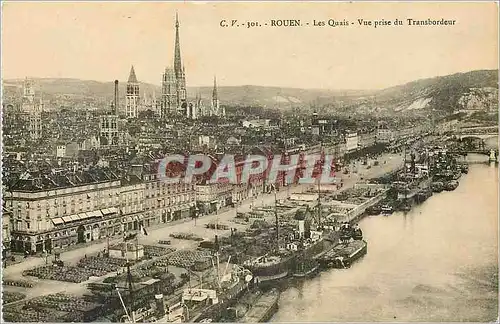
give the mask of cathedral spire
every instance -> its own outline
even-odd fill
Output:
[[[178,15],[176,12],[176,19],[175,26],[176,30],[175,41],[174,64],[174,71],[177,78],[181,77],[183,71],[182,66],[180,49],[179,32],[179,24]]]
[[[217,100],[218,99],[217,86],[216,80],[216,76],[214,76],[214,82],[213,91],[212,98],[213,100]]]
[[[128,83],[138,83],[135,72],[133,65],[132,64],[128,80]]]

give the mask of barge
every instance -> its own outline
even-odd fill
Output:
[[[367,253],[367,245],[366,241],[362,240],[356,240],[345,244],[340,244],[333,248],[322,256],[318,260],[322,268],[347,268],[351,266],[355,261]]]
[[[443,191],[444,190],[444,186],[443,182],[439,181],[438,181],[431,183],[431,188],[433,192],[438,193]]]
[[[269,320],[275,314],[278,309],[279,305],[280,292],[276,289],[272,289],[259,297],[253,305],[243,317],[240,322],[246,323],[265,322]]]
[[[448,182],[445,185],[445,190],[449,191],[453,191],[454,190],[458,187],[459,183],[459,182],[455,180],[452,180]]]

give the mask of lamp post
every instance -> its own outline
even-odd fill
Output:
[[[194,224],[196,227],[198,215],[199,211],[199,209],[197,205],[195,205],[194,212],[194,216],[193,214],[194,220]]]

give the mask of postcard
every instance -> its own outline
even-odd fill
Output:
[[[5,322],[437,322],[493,322],[498,320],[498,56],[498,2],[80,2],[29,2],[3,1],[1,22],[2,126],[2,315]]]

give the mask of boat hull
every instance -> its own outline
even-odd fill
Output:
[[[354,262],[363,256],[367,253],[367,243],[364,241],[355,241],[349,243],[346,245],[335,248],[327,254],[318,260],[322,268],[347,268],[351,266]]]
[[[313,276],[317,273],[319,269],[319,264],[311,269],[305,272],[297,272],[293,274],[293,277],[296,278],[305,278]]]
[[[257,300],[253,306],[241,320],[240,322],[245,323],[265,322],[269,321],[278,309],[279,305],[278,305],[280,294],[277,289],[272,289],[272,290],[264,294]]]
[[[295,251],[290,255],[283,257],[281,261],[268,265],[246,266],[253,274],[255,283],[260,283],[276,281],[287,277],[292,274],[292,273],[296,267],[297,262],[297,258],[301,253],[306,258],[314,258],[329,248],[330,248],[332,243],[327,240],[322,239],[307,247],[304,251]]]

